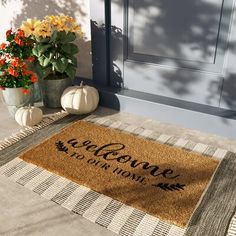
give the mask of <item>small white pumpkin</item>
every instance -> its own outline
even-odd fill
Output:
[[[37,124],[41,121],[43,117],[43,113],[41,109],[36,107],[30,106],[26,107],[22,107],[18,109],[15,115],[15,119],[18,124],[22,126],[33,126]]]
[[[99,100],[99,95],[97,89],[94,89],[96,88],[85,85],[83,85],[83,80],[80,85],[81,86],[76,86],[68,87],[63,93],[61,99],[61,106],[62,106],[64,110],[71,114],[75,114],[79,115],[89,113],[93,111],[97,108]]]

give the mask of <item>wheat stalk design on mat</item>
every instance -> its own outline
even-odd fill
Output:
[[[58,151],[64,152],[68,154],[68,150],[69,150],[64,144],[62,141],[58,141],[57,143],[56,141],[56,147]]]
[[[163,183],[159,183],[157,184],[153,184],[152,186],[158,187],[162,189],[163,190],[167,191],[184,190],[185,184],[178,184],[180,183],[175,184]]]

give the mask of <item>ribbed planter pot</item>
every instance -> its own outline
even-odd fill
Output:
[[[16,112],[20,107],[27,106],[30,104],[33,105],[33,88],[31,89],[29,94],[23,94],[22,90],[24,89],[20,87],[21,88],[5,88],[2,92],[3,96],[3,100],[8,109],[9,113],[13,118]]]
[[[35,82],[33,86],[34,86],[34,102],[38,102],[42,100],[42,97],[41,90],[39,82]]]
[[[42,84],[41,88],[42,88],[43,103],[45,107],[52,108],[59,108],[61,107],[61,103],[60,101],[64,90],[71,85],[71,81],[68,77],[64,76],[59,76],[59,77],[55,75],[51,75],[46,78],[41,82]]]

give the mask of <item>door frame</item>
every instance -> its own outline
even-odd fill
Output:
[[[128,19],[125,19],[124,13],[122,18],[118,17],[115,20],[115,7],[116,5],[113,0],[90,0],[91,36],[92,58],[92,63],[93,79],[94,83],[100,85],[104,86],[113,87],[112,81],[113,71],[112,58],[117,56],[116,61],[120,70],[122,79],[123,79],[123,72],[124,68],[123,61],[126,54],[126,50],[123,43],[126,36],[127,29],[124,29],[124,21]],[[113,37],[114,28],[111,27],[114,25],[121,30],[122,34],[118,46]],[[129,2],[121,0],[121,10],[122,12],[126,9],[124,4],[129,4],[123,2]],[[113,55],[113,51],[116,51],[116,55]],[[113,15],[112,20],[111,15]]]
[[[90,0],[90,15],[91,35],[91,39],[92,61],[92,66],[93,82],[98,85],[105,86],[109,86],[110,76],[110,44],[109,40],[110,28],[110,7],[109,0]]]

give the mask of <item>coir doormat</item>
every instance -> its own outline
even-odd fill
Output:
[[[198,202],[206,188],[211,178],[219,163],[217,160],[212,159],[180,149],[148,140],[107,128],[99,126],[83,121],[78,121],[47,140],[21,155],[20,158],[67,178],[77,183],[85,186],[159,218],[182,227],[186,226]]]

